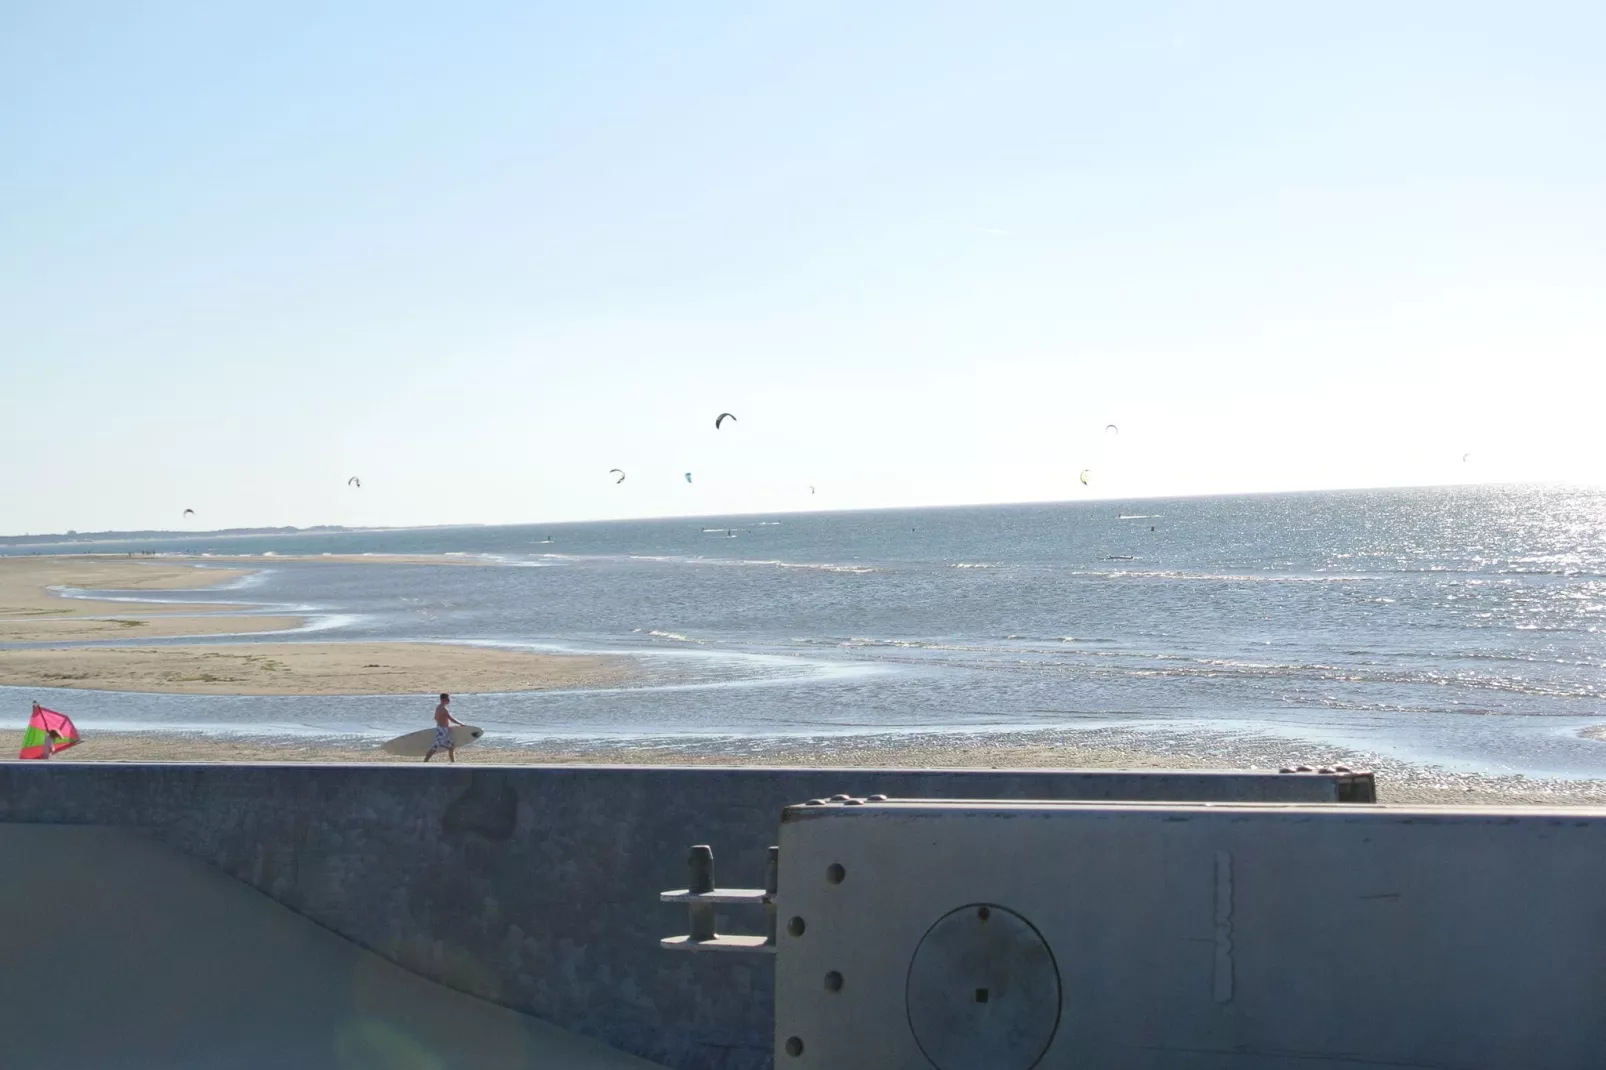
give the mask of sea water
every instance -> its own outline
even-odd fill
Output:
[[[1478,487],[588,523],[243,536],[171,536],[124,543],[10,546],[7,553],[74,550],[262,555],[262,571],[239,587],[183,596],[309,613],[309,632],[212,641],[430,640],[635,655],[641,677],[622,688],[464,697],[458,712],[509,742],[581,741],[668,745],[774,739],[1002,737],[1020,741],[1114,744],[1221,755],[1358,754],[1460,770],[1565,777],[1606,776],[1606,745],[1581,733],[1606,718],[1606,490],[1554,487]],[[385,737],[418,725],[428,715],[427,697],[226,697],[76,693],[58,699],[105,727]],[[384,555],[455,555],[480,565],[384,563]],[[304,554],[375,554],[374,564],[282,560]]]

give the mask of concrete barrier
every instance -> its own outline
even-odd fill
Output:
[[[0,1065],[9,1070],[208,1070],[351,1070],[383,1067],[392,1070],[663,1070],[657,1065],[422,979],[345,940],[193,857],[137,833],[100,827],[0,823],[0,914],[11,922],[0,927],[0,1002],[17,1016],[0,1046]]]
[[[407,969],[458,990],[540,1018],[672,1067],[747,1070],[771,1065],[773,978],[769,960],[665,953],[657,940],[685,928],[685,910],[657,903],[660,890],[685,884],[685,848],[692,842],[712,843],[718,853],[721,883],[762,884],[766,847],[775,842],[784,805],[836,793],[986,799],[1271,801],[1328,802],[1370,790],[1370,779],[1320,774],[1177,772],[913,771],[554,766],[491,767],[69,763],[0,763],[0,822],[95,824],[138,829],[247,882],[290,908]]]
[[[781,830],[778,898],[776,1060],[779,1070],[1068,1070],[1098,1066],[1146,1070],[1358,1070],[1378,1067],[1471,1070],[1576,1070],[1606,1059],[1606,908],[1606,810],[1135,804],[1014,804],[907,800],[789,808]]]

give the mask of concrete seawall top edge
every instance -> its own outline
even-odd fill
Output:
[[[465,763],[460,771],[452,763],[324,761],[154,761],[110,760],[90,762],[55,763],[4,758],[0,764],[28,768],[176,768],[353,769],[415,770],[432,776],[443,770],[455,772],[523,770],[549,772],[613,770],[626,771],[709,774],[743,772],[862,775],[867,774],[1002,774],[1035,776],[1148,777],[1183,777],[1205,779],[1232,777],[1274,778],[1291,775],[1262,769],[1118,768],[1034,767],[864,766],[730,764],[606,763]],[[1357,768],[1350,773],[1299,773],[1306,778],[1335,779],[1368,772]]]

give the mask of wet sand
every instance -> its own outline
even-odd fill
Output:
[[[299,617],[250,614],[249,607],[205,603],[169,604],[65,598],[52,587],[125,592],[200,590],[249,575],[252,570],[205,567],[165,560],[85,555],[81,556],[0,558],[0,642],[38,645],[0,651],[0,685],[166,693],[237,695],[359,695],[452,692],[500,692],[620,685],[636,678],[631,660],[427,643],[261,643],[230,645],[52,647],[48,644],[94,640],[187,637],[294,630],[304,622]],[[358,557],[351,560],[396,564],[399,559]]]
[[[617,686],[636,678],[634,664],[625,658],[550,654],[479,647],[421,643],[253,643],[249,645],[0,650],[0,685],[72,688],[133,692],[233,695],[375,695],[530,691],[574,687]]]
[[[241,578],[252,570],[207,568],[122,557],[82,556],[0,557],[0,643],[42,643],[92,640],[216,635],[290,630],[302,624],[299,617],[244,615],[252,607],[211,603],[151,603],[67,598],[51,588],[165,592],[206,589]]]
[[[188,616],[174,614],[150,618],[127,616],[103,618],[47,618],[30,621],[0,621],[0,643],[53,643],[103,640],[194,637],[289,631],[299,628],[304,623],[301,618],[284,616],[232,615]]]
[[[1231,769],[1243,766],[1126,749],[1002,746],[967,741],[945,744],[900,745],[897,741],[855,741],[840,745],[766,741],[717,745],[708,743],[653,747],[574,743],[543,746],[497,745],[494,740],[459,749],[458,762],[486,765],[558,764],[772,766],[835,768],[1124,769]],[[152,733],[95,734],[54,761],[391,763],[417,760],[391,757],[378,749],[380,740],[299,740],[194,738]],[[1606,805],[1606,781],[1543,781],[1525,778],[1436,773],[1430,775],[1378,773],[1379,802],[1418,805]]]
[[[503,692],[618,685],[632,681],[638,672],[629,658],[546,654],[427,643],[255,643],[225,646],[42,648],[0,650],[0,684],[140,692],[240,695],[329,695]],[[1151,749],[1122,740],[1089,740],[1090,745],[1009,740],[864,738],[844,740],[730,740],[628,745],[603,741],[570,741],[537,747],[486,742],[461,750],[460,761],[478,764],[678,764],[896,768],[1252,768],[1280,758],[1254,746],[1212,753],[1182,741]],[[214,634],[295,627],[299,618],[236,615],[240,607],[206,604],[207,616],[189,616],[198,606],[92,601],[64,598],[48,589],[54,586],[126,591],[199,589],[236,579],[252,571],[113,557],[0,557],[0,642],[58,642],[72,639]],[[100,734],[83,725],[90,739],[56,760],[257,762],[262,761],[390,762],[375,740],[182,738],[165,733]],[[1377,772],[1381,800],[1407,803],[1606,805],[1606,781],[1568,781],[1453,773],[1388,764]],[[347,556],[296,560],[383,564],[484,564],[478,558]],[[1606,728],[1585,732],[1606,740]]]

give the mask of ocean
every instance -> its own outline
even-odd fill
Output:
[[[1557,487],[1469,487],[592,523],[231,536],[175,535],[124,542],[15,545],[7,553],[74,551],[261,555],[261,571],[237,584],[181,599],[260,603],[265,611],[309,613],[309,631],[208,642],[427,640],[636,655],[646,670],[639,684],[617,689],[463,696],[457,712],[510,744],[737,748],[781,740],[828,749],[844,740],[977,738],[1132,747],[1272,764],[1308,756],[1557,779],[1606,777],[1606,744],[1582,734],[1606,719],[1606,490]],[[429,696],[245,698],[1,689],[5,703],[48,694],[104,729],[171,729],[226,734],[385,738],[425,722]],[[487,566],[310,562],[275,558],[304,554],[465,555]]]

